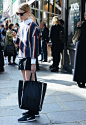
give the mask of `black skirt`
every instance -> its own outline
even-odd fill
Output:
[[[19,64],[18,69],[21,70],[31,70],[31,58],[30,57],[26,57],[28,58],[19,59]]]

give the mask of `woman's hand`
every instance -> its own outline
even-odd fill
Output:
[[[83,23],[79,22],[77,23],[77,27],[80,27],[82,24]]]
[[[11,33],[14,38],[18,37],[17,36],[16,32],[14,31]]]
[[[14,44],[17,49],[19,45],[18,44]]]
[[[31,71],[33,74],[36,70],[36,64],[31,64]]]

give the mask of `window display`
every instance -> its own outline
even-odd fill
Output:
[[[69,0],[69,8],[68,21],[68,38],[69,40],[68,44],[72,44],[72,38],[75,33],[75,32],[77,29],[77,24],[80,20],[80,0],[72,0],[74,1]]]

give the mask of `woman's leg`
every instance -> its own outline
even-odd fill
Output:
[[[26,70],[25,71],[25,77],[26,81],[29,81],[30,80],[31,72],[32,71]],[[34,81],[34,77],[35,73],[32,73],[32,77],[31,81]]]
[[[8,56],[8,61],[10,65],[11,63],[11,56]]]
[[[21,70],[24,81],[26,81],[25,76],[25,70]]]
[[[21,70],[24,81],[29,81],[30,79],[31,73],[31,71],[29,70]],[[35,73],[32,73],[32,79],[31,80],[34,81],[35,75]]]
[[[17,54],[13,55],[13,63],[15,63],[16,55]]]

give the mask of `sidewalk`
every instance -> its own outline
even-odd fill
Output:
[[[40,117],[36,118],[37,120],[34,122],[23,123],[19,123],[18,124],[17,119],[21,117],[21,114],[24,110],[19,109],[18,104],[17,94],[18,90],[18,81],[22,79],[21,71],[17,70],[17,66],[5,66],[5,71],[2,73],[0,73],[0,125],[53,125],[51,124],[56,125],[86,125],[86,88],[79,88],[76,83],[72,81],[72,75],[65,72],[64,71],[56,73],[51,73],[48,68],[50,64],[51,63],[40,63],[40,69],[42,70],[37,72],[38,80],[41,81],[46,82],[48,86],[47,87],[46,97],[45,98],[43,107],[41,112],[40,113]]]

